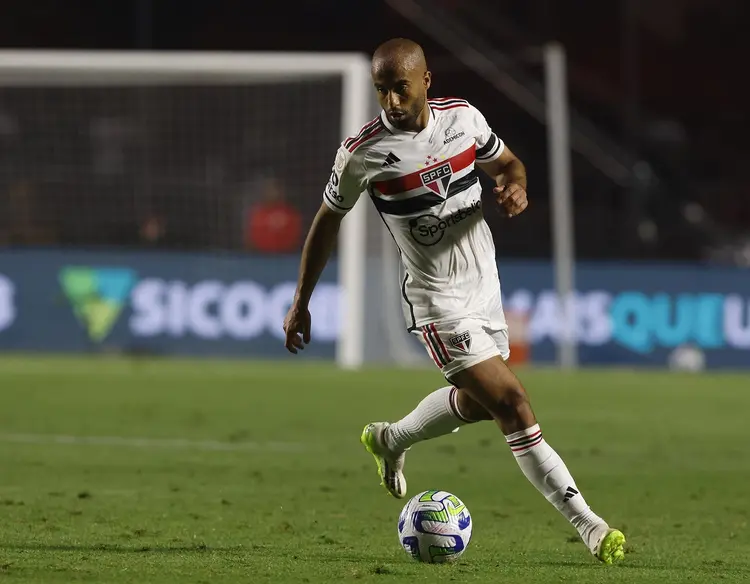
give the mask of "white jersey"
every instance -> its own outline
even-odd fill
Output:
[[[488,162],[500,157],[505,145],[491,130],[482,114],[466,101],[454,98],[429,99],[430,117],[426,128],[418,133],[400,130],[390,124],[384,112],[363,127],[357,136],[345,140],[337,152],[332,174],[324,192],[323,200],[334,211],[346,213],[353,207],[362,192],[367,192],[398,247],[404,269],[402,292],[405,316],[410,330],[441,320],[461,318],[485,312],[488,305],[497,306],[500,292],[493,240],[481,208],[481,187],[474,161]]]

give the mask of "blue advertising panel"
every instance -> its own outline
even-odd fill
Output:
[[[294,292],[299,264],[299,257],[259,258],[236,255],[161,253],[118,253],[55,251],[0,252],[0,349],[47,351],[88,351],[115,350],[159,354],[270,357],[284,355],[282,323]],[[338,287],[334,284],[337,266],[331,265],[325,271],[311,302],[311,311],[315,316],[316,342],[305,349],[305,356],[333,357],[338,328]]]
[[[548,264],[501,262],[500,268],[505,310],[526,315],[528,326],[527,332],[534,362],[554,360],[556,340],[570,333],[578,342],[580,359],[583,364],[621,364],[666,365],[670,353],[677,347],[688,345],[704,351],[708,367],[750,367],[750,271],[737,268],[666,264],[604,263],[579,263],[576,270],[575,319],[573,330],[566,330],[561,314],[562,308],[553,286],[553,272]]]
[[[299,257],[266,258],[240,255],[144,252],[26,251],[0,251],[0,350],[71,352],[115,350],[171,355],[273,357],[285,355],[281,323],[294,293]],[[571,331],[563,321],[560,301],[553,289],[553,272],[548,262],[499,262],[506,313],[523,317],[533,362],[553,361],[556,341],[568,334],[578,341],[581,364],[665,365],[674,348],[689,345],[703,350],[708,367],[750,367],[750,271],[740,269],[667,264],[579,263],[576,274],[575,321]],[[340,324],[340,292],[336,283],[337,267],[335,261],[326,268],[311,304],[316,341],[305,349],[305,356],[333,358]]]

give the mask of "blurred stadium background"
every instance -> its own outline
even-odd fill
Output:
[[[544,362],[555,361],[555,345],[564,335],[550,261],[553,256],[542,50],[550,40],[560,41],[566,50],[571,118],[574,241],[577,262],[576,339],[582,364],[642,364],[664,366],[688,350],[687,362],[736,367],[750,364],[750,291],[746,271],[750,264],[748,180],[742,170],[747,148],[746,89],[734,77],[733,57],[709,38],[731,38],[738,48],[747,39],[733,32],[749,10],[744,2],[726,1],[717,14],[701,1],[663,0],[657,10],[629,0],[604,7],[595,2],[366,2],[344,7],[332,1],[301,7],[280,33],[263,24],[278,18],[272,7],[243,8],[241,1],[213,4],[136,1],[101,4],[83,2],[76,14],[60,2],[20,3],[0,26],[7,49],[152,50],[155,64],[166,51],[181,53],[189,70],[191,51],[246,52],[248,75],[223,79],[132,74],[128,77],[104,71],[90,74],[54,72],[67,59],[48,53],[59,64],[40,69],[16,64],[6,52],[0,108],[0,241],[2,245],[0,347],[10,350],[114,350],[183,354],[283,356],[278,334],[302,242],[342,135],[343,77],[335,74],[269,79],[252,70],[252,51],[354,52],[366,55],[383,38],[397,34],[423,42],[435,77],[434,95],[461,94],[486,113],[491,123],[528,165],[534,210],[518,221],[503,221],[499,214],[485,213],[495,235],[507,306],[515,325],[516,359]],[[368,308],[383,297],[385,318],[367,322],[366,361],[413,361],[414,346],[404,346],[397,291],[388,276],[397,266],[370,262]],[[321,327],[312,355],[331,358],[341,326],[335,259],[318,305]],[[61,287],[61,269],[69,267],[122,268],[109,311],[87,312],[79,293],[99,278],[117,278],[117,272],[73,273]],[[189,314],[196,287],[216,280],[223,286],[205,292],[204,309],[215,314],[233,285],[251,282],[258,286],[236,290],[223,323],[200,325],[200,307]],[[368,212],[367,246],[369,258],[386,256],[377,217]],[[146,310],[152,326],[132,324]]]
[[[0,576],[17,581],[165,582],[433,581],[441,576],[406,566],[393,536],[399,504],[372,503],[378,493],[356,443],[357,431],[371,417],[397,418],[442,379],[403,331],[393,253],[369,207],[365,222],[361,371],[343,371],[337,344],[347,327],[339,252],[322,278],[313,306],[313,344],[297,359],[285,355],[280,326],[294,289],[300,250],[345,129],[348,85],[341,73],[311,74],[303,63],[279,76],[256,69],[262,54],[368,55],[383,39],[405,35],[423,44],[434,79],[432,95],[459,95],[477,106],[528,167],[530,209],[512,222],[486,212],[494,234],[516,365],[538,396],[536,408],[602,506],[634,530],[634,570],[601,582],[750,581],[745,485],[750,473],[744,453],[750,340],[750,186],[746,171],[750,96],[739,72],[749,47],[750,4],[742,0],[617,0],[380,0],[259,3],[236,0],[5,0],[0,25],[0,307],[0,500],[11,515],[0,531]],[[506,487],[502,504],[479,487],[499,477],[483,462],[493,429],[471,429],[456,442],[424,446],[410,482],[454,490],[470,505],[479,527],[474,563],[455,576],[468,581],[545,582],[588,579],[583,552],[566,546],[564,525],[545,528],[553,511],[540,507],[507,460],[497,470]],[[568,335],[556,286],[542,49],[553,40],[565,48],[570,119],[575,261],[574,334]],[[233,74],[195,73],[195,52],[245,63]],[[580,372],[548,371],[565,339],[576,342]],[[613,444],[600,447],[589,438],[608,431]],[[364,405],[357,389],[385,397]],[[482,468],[470,486],[456,476]],[[666,535],[677,544],[673,554],[660,540]],[[112,68],[86,68],[102,57]],[[142,67],[119,67],[136,55]],[[513,534],[535,524],[535,536]],[[531,508],[532,519],[511,509]]]

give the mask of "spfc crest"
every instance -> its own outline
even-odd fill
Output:
[[[447,161],[441,165],[431,168],[420,173],[420,178],[423,185],[441,197],[446,198],[450,181],[453,173],[450,162]]]
[[[449,338],[450,344],[457,349],[465,353],[469,353],[471,345],[471,336],[469,331],[465,331]]]

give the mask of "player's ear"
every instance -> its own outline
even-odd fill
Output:
[[[431,86],[431,73],[430,71],[426,71],[424,75],[423,82],[425,86],[425,89],[429,89]]]

